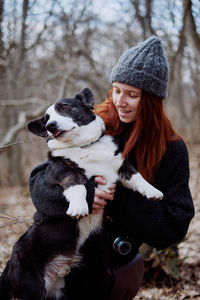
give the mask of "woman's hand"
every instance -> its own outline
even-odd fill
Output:
[[[98,213],[99,210],[103,210],[106,204],[107,204],[107,200],[113,201],[111,200],[113,200],[116,187],[116,184],[114,184],[109,188],[109,192],[105,192],[97,188],[95,188],[95,193],[93,205],[93,213]],[[95,179],[95,183],[102,184],[100,185],[105,185],[106,183],[105,179],[104,178],[100,176],[96,176]]]

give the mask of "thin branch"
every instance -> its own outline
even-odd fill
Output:
[[[0,147],[0,150],[3,150],[9,147],[15,146],[19,144],[26,143],[37,142],[35,141],[43,140],[43,138],[38,138],[40,137],[36,138],[30,139],[18,141],[8,144],[4,145],[6,146]]]
[[[142,3],[138,0],[130,0],[130,2],[135,9],[135,15],[141,26],[143,31],[143,38],[145,39],[147,38],[149,33],[154,34],[155,34],[155,32],[152,26],[152,13],[153,1],[151,0],[146,1],[144,5],[145,5],[145,9],[146,11],[145,15],[142,14],[140,8],[140,4]]]
[[[25,112],[23,111],[19,113],[18,120],[16,124],[12,127],[9,130],[5,136],[3,140],[0,144],[0,149],[2,149],[8,146],[13,140],[17,135],[18,132],[26,127],[26,124],[29,119],[32,119],[37,117],[38,116],[43,114],[45,110],[45,108],[44,107],[40,107],[37,109],[32,113]]]
[[[44,21],[44,24],[42,29],[38,34],[34,42],[28,47],[25,49],[28,51],[32,49],[39,44],[42,36],[48,27],[47,22],[49,19],[53,14],[55,2],[54,0],[52,4],[52,8],[48,13],[48,14]]]
[[[16,222],[17,218],[16,217],[8,216],[2,216],[0,215],[1,220],[2,219],[11,220],[15,220]]]
[[[0,225],[0,229],[3,228],[5,228],[16,224],[20,224],[28,222],[33,222],[33,220],[31,216],[30,218],[22,220],[17,220],[12,222],[8,224],[2,225]]]
[[[3,147],[11,141],[15,135],[20,129],[24,128],[24,126],[26,122],[26,113],[23,111],[19,113],[18,120],[16,124],[12,127],[10,129],[5,136],[3,140],[0,144],[0,148]]]

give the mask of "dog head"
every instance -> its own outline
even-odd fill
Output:
[[[68,98],[59,100],[54,104],[49,107],[41,118],[34,120],[30,121],[27,125],[29,131],[36,135],[47,138],[47,137],[51,137],[62,142],[66,142],[70,140],[75,136],[79,136],[82,134],[80,128],[88,127],[88,131],[91,131],[88,126],[92,123],[94,128],[95,125],[93,121],[99,118],[93,111],[94,105],[94,96],[89,88],[85,88],[78,94],[73,98]],[[104,129],[104,125],[101,125],[101,134]]]

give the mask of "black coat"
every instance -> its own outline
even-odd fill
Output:
[[[105,209],[105,220],[104,229],[101,234],[91,236],[85,243],[82,250],[83,256],[83,263],[81,268],[72,270],[66,278],[66,284],[67,288],[65,292],[67,299],[71,299],[75,300],[82,299],[106,299],[106,294],[111,284],[106,270],[108,266],[115,267],[125,263],[131,259],[134,254],[138,251],[138,247],[144,242],[156,248],[165,248],[182,240],[187,232],[189,224],[194,215],[194,208],[188,184],[189,174],[188,153],[184,142],[180,140],[172,143],[168,145],[167,150],[161,162],[160,167],[155,177],[154,186],[162,191],[164,195],[163,199],[160,201],[149,200],[138,193],[127,189],[119,183],[117,185],[114,201],[109,201]],[[63,190],[60,186],[51,186],[46,183],[46,173],[51,166],[49,160],[33,170],[30,177],[30,191],[33,202],[37,210],[34,216],[34,221],[41,222],[53,218],[65,217],[68,205],[65,198],[62,194]],[[114,252],[112,248],[112,244],[114,239],[119,236],[131,238],[132,246],[132,252],[128,256],[123,256]],[[94,189],[95,187],[94,178],[91,178],[86,185],[87,193],[87,199],[91,212],[94,196]],[[73,288],[78,284],[78,288]]]
[[[108,211],[114,221],[117,231],[125,232],[128,235],[132,236],[135,241],[142,243],[146,243],[156,248],[165,248],[172,244],[180,242],[185,236],[187,232],[189,224],[194,215],[194,207],[189,188],[189,173],[188,152],[185,144],[181,139],[168,145],[167,150],[162,160],[158,171],[155,177],[154,186],[163,192],[164,196],[161,201],[149,200],[137,192],[126,189],[120,184],[117,187],[116,195],[113,203],[109,203]]]
[[[181,140],[168,144],[167,150],[162,160],[158,171],[155,177],[154,186],[163,192],[164,196],[161,201],[157,201],[149,200],[138,193],[127,189],[119,183],[117,187],[114,200],[108,202],[106,209],[106,213],[113,220],[111,228],[120,235],[127,235],[132,237],[137,247],[144,242],[156,248],[164,248],[170,245],[181,241],[185,236],[187,232],[189,224],[194,215],[194,209],[188,183],[189,179],[189,172],[188,153],[185,143]],[[37,211],[34,217],[35,221],[40,222],[50,218],[61,217],[65,216],[68,205],[65,198],[62,194],[63,190],[60,186],[49,186],[46,181],[46,173],[51,163],[48,161],[33,170],[30,177],[30,191],[32,199]],[[94,189],[95,185],[93,178],[87,182],[87,199],[91,211],[94,194]]]

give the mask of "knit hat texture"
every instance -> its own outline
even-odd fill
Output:
[[[110,82],[120,82],[128,84],[134,86],[157,96],[162,99],[166,98],[167,96],[169,72],[169,68],[168,64],[161,41],[161,39],[155,36],[153,36],[142,42],[136,46],[129,49],[122,54],[118,61],[116,65],[112,70],[110,77]]]

